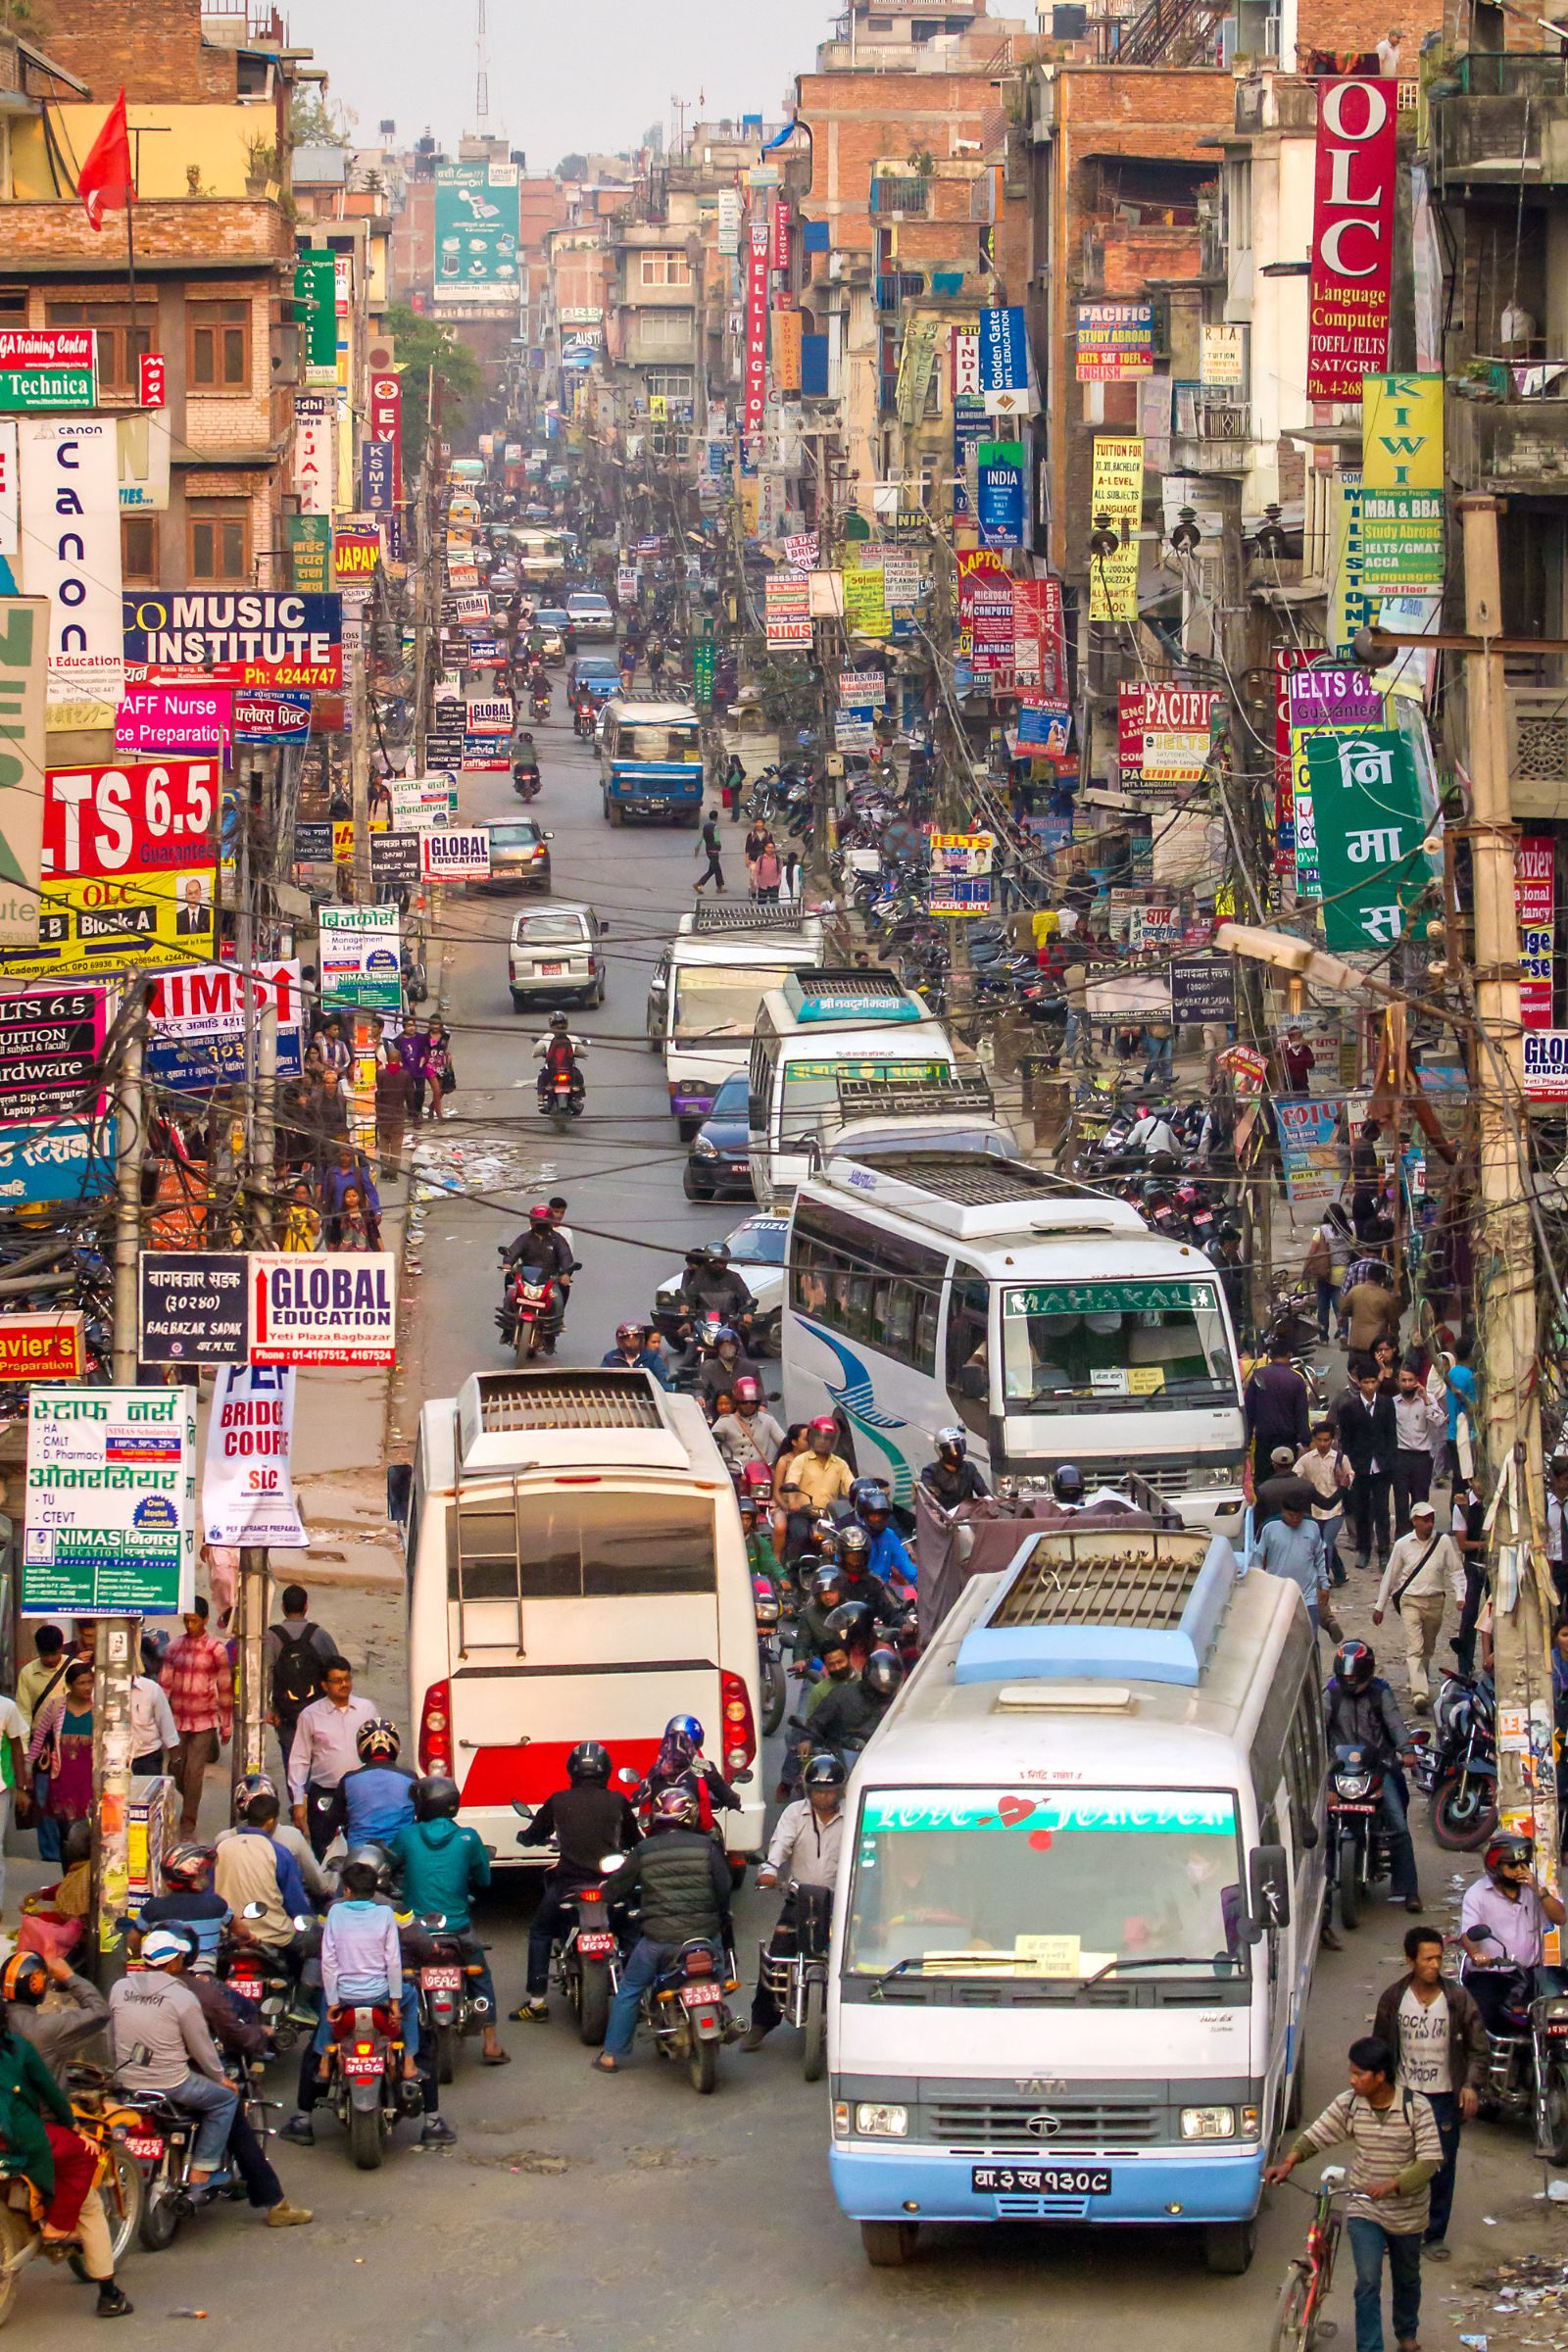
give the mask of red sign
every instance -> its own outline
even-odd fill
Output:
[[[759,220],[751,223],[748,256],[745,374],[743,396],[743,429],[747,438],[761,435],[765,412],[768,296],[768,230],[766,220]]]
[[[212,867],[214,860],[213,827],[221,770],[217,760],[175,759],[158,763],[46,771],[41,868],[44,879],[114,878],[125,873],[173,872]]]
[[[82,1378],[84,1369],[83,1343],[84,1316],[77,1311],[0,1314],[0,1383],[74,1381]]]
[[[369,394],[368,438],[373,442],[386,442],[392,446],[393,504],[401,503],[403,492],[402,467],[402,390],[400,377],[394,373],[380,373],[371,377]]]
[[[93,368],[95,357],[95,330],[91,328],[37,329],[0,329],[0,369],[13,369],[42,366]]]
[[[792,206],[788,200],[780,198],[775,201],[772,213],[770,267],[776,270],[787,271],[790,267],[792,221]]]
[[[1050,701],[1060,701],[1065,692],[1064,633],[1061,583],[1054,578],[1013,581],[1016,672],[1019,685]]]
[[[155,410],[164,408],[167,404],[167,364],[165,355],[156,351],[138,355],[138,404],[141,408]]]
[[[1275,726],[1274,731],[1275,786],[1275,842],[1273,866],[1276,874],[1294,876],[1296,869],[1295,839],[1295,805],[1292,743],[1292,710],[1289,682],[1291,672],[1308,665],[1314,656],[1309,648],[1276,646],[1274,653]]]
[[[1320,82],[1311,259],[1306,394],[1311,399],[1360,401],[1363,376],[1387,369],[1392,290],[1396,174],[1396,83],[1379,78],[1355,78]]]

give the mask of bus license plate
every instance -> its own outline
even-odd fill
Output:
[[[607,1957],[614,1950],[615,1940],[613,1935],[608,1932],[578,1932],[577,1947],[580,1954],[587,1957]]]
[[[132,2157],[144,2162],[155,2162],[161,2159],[165,2150],[165,2142],[162,2136],[148,2133],[127,2133],[121,2134],[121,2143]]]
[[[977,2166],[972,2169],[972,2187],[976,2193],[1029,2193],[1067,2196],[1102,2196],[1111,2192],[1110,2167],[1032,2166]]]
[[[420,1973],[421,1985],[428,1990],[456,1991],[462,1987],[462,1969],[457,1966],[424,1967]]]

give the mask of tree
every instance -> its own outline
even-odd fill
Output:
[[[412,472],[423,457],[427,425],[428,388],[432,368],[440,395],[439,413],[444,433],[462,420],[464,403],[482,391],[481,370],[472,351],[445,325],[398,304],[386,313],[386,328],[394,344],[403,379],[403,427],[406,464]]]
[[[290,140],[292,145],[348,145],[352,118],[346,111],[337,109],[328,102],[318,87],[307,85],[295,90],[290,115]]]
[[[562,158],[555,169],[555,177],[564,180],[581,180],[587,177],[588,169],[586,156],[579,152],[573,152]]]

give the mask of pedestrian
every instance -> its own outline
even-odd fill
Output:
[[[1279,1055],[1288,1093],[1302,1094],[1308,1090],[1310,1074],[1316,1065],[1315,1056],[1305,1039],[1299,1023],[1291,1023],[1287,1029],[1279,1049]]]
[[[322,1221],[307,1184],[300,1181],[292,1187],[280,1238],[281,1249],[287,1252],[313,1252],[320,1250],[322,1243]]]
[[[756,895],[760,904],[778,904],[782,870],[775,843],[770,833],[765,838],[756,865]]]
[[[1173,1082],[1173,1028],[1169,1020],[1145,1021],[1142,1031],[1141,1044],[1144,1056],[1142,1083],[1146,1086],[1156,1084],[1167,1088]]]
[[[159,1677],[169,1696],[179,1739],[180,1836],[187,1839],[194,1837],[208,1765],[215,1765],[232,1731],[233,1676],[227,1649],[209,1633],[209,1602],[198,1593],[183,1618],[184,1633],[169,1646]]]
[[[132,1679],[130,1697],[132,1775],[157,1777],[172,1770],[180,1740],[168,1697],[158,1677],[162,1661],[156,1645],[144,1636],[141,1642],[141,1673]]]
[[[1419,2092],[1396,2086],[1396,2054],[1385,2039],[1373,2034],[1354,2041],[1348,2052],[1349,2084],[1297,2139],[1286,2158],[1265,2170],[1266,2182],[1284,2181],[1304,2158],[1349,2141],[1354,2149],[1348,2176],[1348,2227],[1355,2267],[1355,2352],[1384,2352],[1382,2275],[1386,2263],[1391,2275],[1394,2328],[1398,2352],[1418,2352],[1421,2292],[1421,2244],[1430,2216],[1430,2183],[1443,2165],[1443,2143],[1431,2103]]]
[[[382,1174],[394,1182],[400,1177],[408,1108],[408,1081],[402,1060],[393,1050],[377,1066],[375,1085],[375,1126],[376,1152]]]
[[[1254,1487],[1254,1533],[1258,1532],[1288,1505],[1309,1516],[1313,1489],[1295,1472],[1296,1450],[1290,1444],[1274,1447],[1270,1460],[1270,1475]]]
[[[446,1104],[457,1086],[450,1037],[445,1024],[438,1016],[431,1016],[426,1034],[424,1059],[425,1080],[429,1092],[430,1115],[434,1120],[447,1116]]]
[[[1390,1605],[1396,1607],[1405,1634],[1407,1674],[1412,1705],[1417,1713],[1430,1713],[1429,1670],[1450,1586],[1464,1587],[1464,1565],[1449,1536],[1437,1531],[1435,1506],[1428,1497],[1413,1506],[1411,1532],[1397,1539],[1390,1551],[1372,1613],[1373,1626],[1380,1626]]]
[[[703,872],[694,884],[694,892],[700,895],[709,879],[712,879],[717,894],[722,895],[725,888],[721,862],[721,844],[716,809],[710,808],[708,811],[700,836],[699,851],[706,854],[707,863]]]
[[[62,1680],[35,1711],[26,1755],[27,1769],[47,1779],[44,1807],[56,1826],[62,1853],[74,1824],[89,1822],[93,1805],[92,1766],[94,1669],[91,1663],[74,1656],[68,1663]]]
[[[1397,2054],[1396,2084],[1425,2097],[1433,2110],[1443,2149],[1443,2163],[1432,2180],[1424,2245],[1428,2259],[1447,2260],[1446,2232],[1451,2211],[1461,2124],[1475,2117],[1490,2062],[1489,2038],[1480,2011],[1465,1986],[1443,1976],[1445,1940],[1440,1930],[1419,1925],[1407,1930],[1403,1942],[1407,1973],[1385,1988],[1376,2006],[1372,2033]]]
[[[268,1629],[263,1647],[263,1670],[268,1682],[270,1704],[269,1720],[277,1730],[285,1773],[301,1712],[323,1693],[326,1666],[339,1655],[336,1641],[309,1616],[309,1597],[306,1588],[296,1583],[285,1586],[280,1596],[281,1618]]]
[[[216,1611],[219,1630],[227,1631],[237,1597],[239,1567],[238,1547],[203,1544],[199,1556],[207,1572],[210,1597]]]
[[[1310,1403],[1305,1379],[1293,1363],[1290,1340],[1278,1330],[1267,1341],[1267,1362],[1253,1369],[1244,1393],[1245,1421],[1250,1443],[1254,1485],[1264,1480],[1276,1448],[1289,1445],[1293,1459],[1307,1446],[1310,1428]]]
[[[428,1041],[417,1018],[412,1016],[397,1039],[397,1052],[405,1074],[407,1116],[416,1125],[422,1119],[426,1087],[426,1060]]]
[[[1350,1261],[1354,1240],[1349,1218],[1341,1203],[1331,1202],[1311,1238],[1303,1267],[1304,1275],[1315,1283],[1317,1317],[1320,1341],[1327,1343],[1339,1296]]]
[[[1287,1501],[1276,1518],[1271,1518],[1260,1532],[1251,1554],[1251,1566],[1296,1584],[1302,1594],[1315,1641],[1321,1622],[1334,1640],[1340,1635],[1325,1597],[1330,1585],[1321,1537],[1308,1509],[1308,1490],[1303,1487],[1298,1498]]]
[[[1397,1343],[1400,1308],[1397,1296],[1389,1285],[1387,1264],[1376,1256],[1359,1260],[1348,1269],[1347,1285],[1340,1301],[1342,1332],[1347,1344],[1352,1367],[1361,1357],[1370,1358],[1377,1341],[1386,1336]]]
[[[35,1657],[23,1667],[17,1681],[16,1702],[28,1736],[28,1788],[40,1860],[58,1863],[62,1857],[59,1826],[47,1807],[48,1786],[47,1767],[31,1764],[31,1734],[40,1708],[62,1688],[70,1656],[62,1629],[47,1623],[36,1628],[33,1637]]]
[[[1321,1536],[1331,1586],[1343,1586],[1348,1581],[1337,1548],[1344,1522],[1346,1493],[1352,1475],[1339,1446],[1333,1422],[1322,1419],[1312,1425],[1309,1446],[1296,1460],[1295,1471],[1312,1489],[1312,1515]]]
[[[1443,1414],[1428,1395],[1413,1365],[1408,1361],[1399,1367],[1396,1379],[1395,1406],[1396,1441],[1394,1474],[1394,1491],[1396,1536],[1408,1533],[1413,1505],[1429,1496],[1434,1471],[1432,1445],[1433,1432],[1442,1425]]]
[[[6,1838],[20,1812],[24,1819],[30,1810],[26,1750],[27,1732],[15,1698],[0,1692],[0,1907],[4,1897]]]
[[[792,848],[784,856],[779,897],[783,903],[799,903],[803,897],[802,868],[799,853]]]
[[[1488,1595],[1486,1564],[1486,1502],[1473,1481],[1460,1479],[1453,1483],[1450,1500],[1450,1538],[1461,1562],[1462,1584],[1458,1594],[1460,1614],[1457,1632],[1450,1645],[1458,1672],[1467,1677],[1473,1674],[1477,1634]]]
[[[341,1784],[346,1774],[359,1768],[358,1731],[378,1713],[369,1700],[353,1693],[353,1668],[340,1654],[322,1664],[322,1695],[302,1708],[289,1749],[287,1779],[295,1827],[306,1833],[318,1861],[343,1822]]]
[[[1474,1466],[1473,1456],[1476,1376],[1470,1362],[1474,1342],[1463,1336],[1454,1342],[1451,1361],[1442,1368],[1446,1396],[1446,1433],[1448,1469],[1452,1477],[1469,1479]]]
[[[1340,1445],[1352,1473],[1348,1511],[1356,1544],[1357,1565],[1365,1570],[1375,1555],[1381,1567],[1390,1550],[1389,1521],[1392,1473],[1396,1441],[1393,1398],[1379,1396],[1377,1376],[1367,1364],[1341,1398],[1335,1412]]]
[[[351,1185],[345,1189],[337,1224],[337,1235],[331,1246],[334,1250],[347,1251],[368,1250],[375,1246],[370,1237],[369,1221],[364,1197],[357,1186]]]
[[[720,791],[724,807],[732,822],[739,821],[741,797],[746,781],[746,771],[738,752],[731,750],[721,782]]]
[[[1548,1466],[1545,1501],[1546,1554],[1559,1611],[1568,1608],[1568,1452],[1554,1451]]]
[[[326,1019],[319,1044],[322,1061],[325,1068],[336,1073],[340,1080],[350,1072],[353,1059],[352,1048],[344,1037],[341,1019],[336,1014]]]
[[[338,1146],[322,1182],[322,1200],[328,1249],[335,1250],[343,1246],[342,1233],[348,1197],[352,1190],[359,1195],[358,1211],[368,1231],[373,1228],[378,1234],[380,1203],[367,1158],[347,1139]],[[378,1247],[378,1240],[359,1246]]]

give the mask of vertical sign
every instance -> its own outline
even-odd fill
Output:
[[[0,601],[0,943],[26,946],[37,939],[44,793],[46,661],[50,612],[46,599],[8,597]]]
[[[1392,291],[1396,168],[1396,84],[1387,80],[1354,78],[1320,82],[1315,157],[1306,393],[1310,399],[1359,400],[1364,376],[1386,369]]]
[[[773,270],[787,272],[790,267],[792,222],[792,207],[789,201],[781,197],[776,199],[772,210],[770,266]]]
[[[1520,938],[1520,1021],[1525,1029],[1550,1029],[1552,1023],[1554,905],[1554,843],[1551,836],[1525,836],[1517,842],[1515,859],[1515,906]]]
[[[85,700],[114,704],[123,688],[119,457],[116,419],[110,416],[71,418],[24,417],[18,426],[22,464],[23,588],[50,600],[47,698],[51,705]]]
[[[337,356],[335,260],[329,251],[312,251],[296,262],[294,288],[295,312],[304,331],[304,381],[308,386],[330,387],[336,383]]]
[[[761,436],[765,413],[768,296],[768,226],[764,218],[751,221],[748,252],[745,377],[743,395],[743,431],[749,442]]]
[[[1362,390],[1362,437],[1361,566],[1366,593],[1429,593],[1442,588],[1444,576],[1444,377],[1440,374],[1367,375]]]
[[[981,545],[990,548],[1022,548],[1025,514],[1026,452],[1022,442],[986,441],[979,445],[977,516]]]
[[[402,394],[401,379],[396,373],[373,374],[370,382],[368,422],[370,443],[390,445],[393,505],[400,504],[402,499]]]
[[[9,559],[17,557],[20,551],[20,532],[18,487],[18,428],[14,419],[0,416],[0,558]]]
[[[295,396],[294,484],[302,516],[331,516],[335,475],[333,404],[327,395],[303,393]]]
[[[798,394],[802,388],[803,314],[797,310],[778,309],[772,313],[772,328],[774,386],[780,394]]]
[[[1091,503],[1091,529],[1098,529],[1100,516],[1106,516],[1122,542],[1113,555],[1091,557],[1091,618],[1098,620],[1136,620],[1139,561],[1139,535],[1143,503],[1144,444],[1141,437],[1095,436]]]

